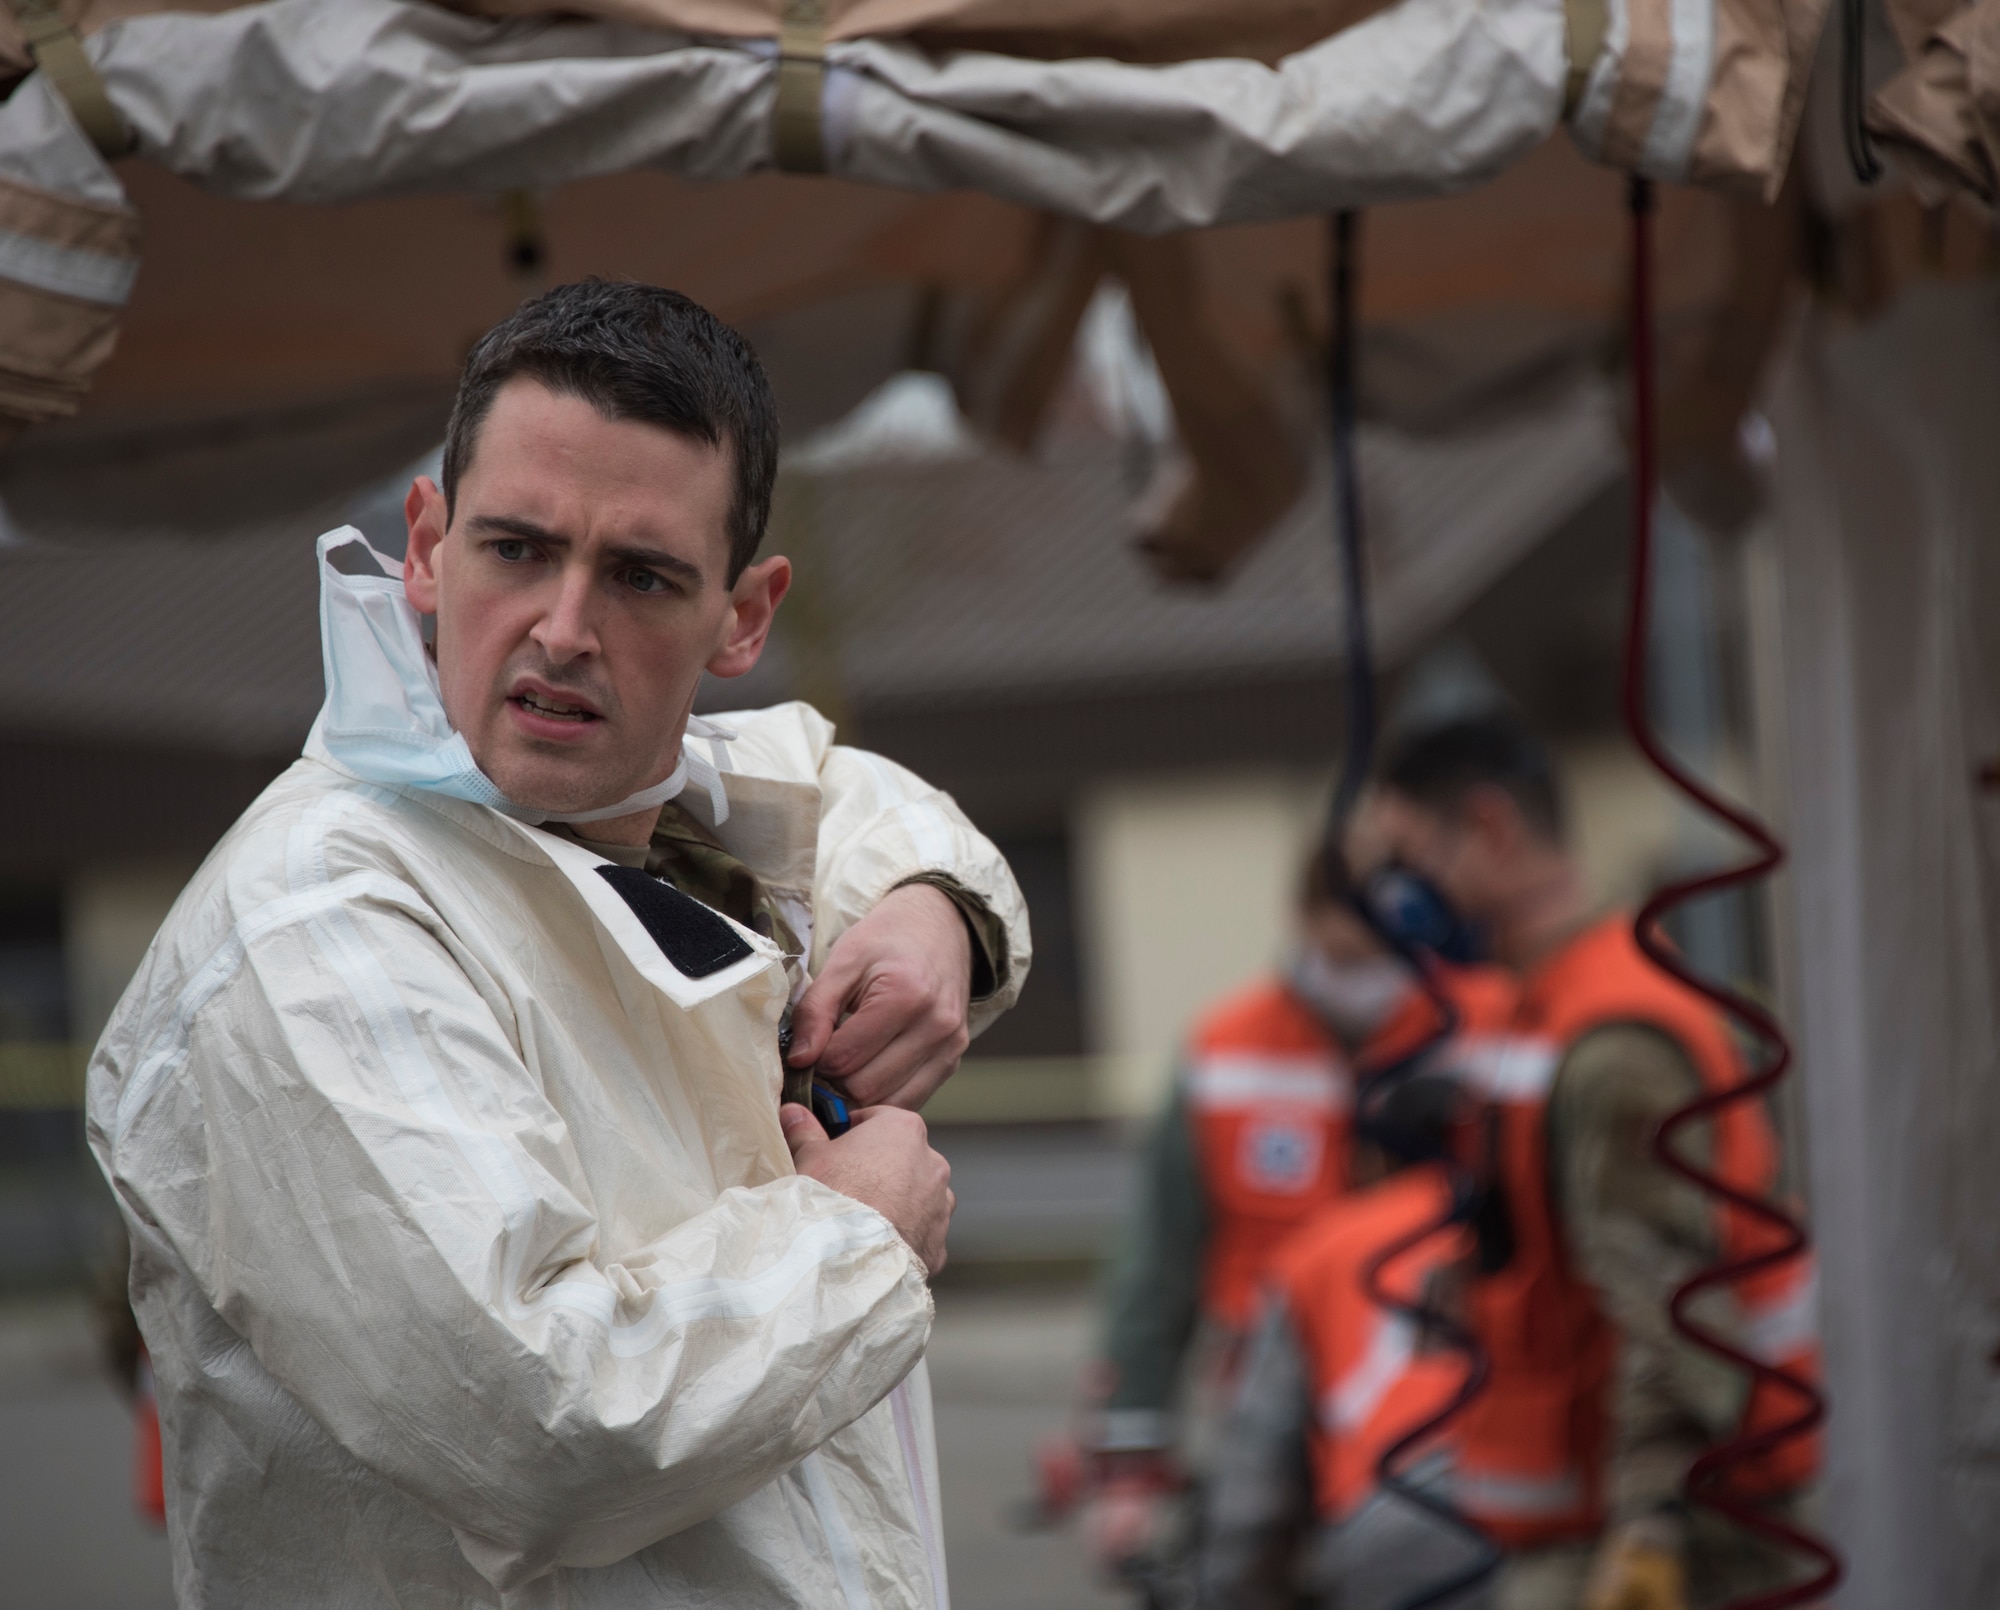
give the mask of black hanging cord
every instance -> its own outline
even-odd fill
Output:
[[[1843,135],[1851,168],[1858,181],[1865,185],[1877,181],[1883,171],[1865,124],[1866,84],[1866,0],[1841,0],[1841,107]]]
[[[1333,492],[1345,615],[1344,760],[1330,816],[1336,830],[1346,823],[1366,784],[1373,760],[1376,737],[1376,708],[1364,533],[1355,450],[1357,339],[1355,292],[1359,216],[1349,209],[1332,218],[1328,387],[1330,400]]]
[[[1322,850],[1332,888],[1348,883],[1343,846],[1347,824],[1372,771],[1378,726],[1376,685],[1367,587],[1366,548],[1356,453],[1357,273],[1359,215],[1351,210],[1332,215],[1329,244],[1330,335],[1327,350],[1335,527],[1343,589],[1345,626],[1344,753]],[[1452,1206],[1443,1220],[1425,1225],[1375,1256],[1363,1272],[1362,1285],[1370,1300],[1464,1355],[1468,1371],[1457,1393],[1443,1409],[1405,1432],[1376,1462],[1378,1486],[1465,1536],[1475,1547],[1472,1563],[1403,1599],[1397,1610],[1426,1610],[1447,1604],[1487,1579],[1498,1567],[1502,1553],[1484,1530],[1443,1498],[1417,1485],[1404,1473],[1410,1459],[1479,1394],[1488,1378],[1488,1360],[1475,1335],[1452,1317],[1419,1301],[1406,1302],[1388,1290],[1383,1276],[1390,1263],[1435,1234],[1469,1218],[1477,1201],[1477,1184],[1462,1166],[1449,1163]],[[1415,970],[1437,1013],[1435,1029],[1421,1044],[1386,1065],[1361,1071],[1357,1081],[1356,1124],[1365,1135],[1370,1113],[1381,1109],[1391,1089],[1415,1073],[1428,1053],[1457,1033],[1458,1012],[1439,984],[1436,960],[1382,923],[1366,899],[1354,899],[1359,916]]]

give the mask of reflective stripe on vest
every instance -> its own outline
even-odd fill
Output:
[[[1266,1106],[1292,1107],[1325,1114],[1349,1111],[1353,1092],[1332,1055],[1276,1055],[1241,1052],[1226,1052],[1199,1057],[1189,1067],[1187,1087],[1190,1106],[1198,1112]]]
[[[1484,1521],[1516,1524],[1541,1522],[1566,1517],[1579,1509],[1585,1502],[1585,1485],[1580,1472],[1573,1467],[1551,1476],[1537,1477],[1459,1468],[1452,1483],[1453,1495]]]
[[[1815,1268],[1809,1264],[1780,1291],[1765,1301],[1742,1301],[1745,1350],[1768,1363],[1783,1364],[1817,1351],[1819,1343],[1818,1320],[1818,1285]]]
[[[1381,1314],[1374,1326],[1368,1351],[1336,1382],[1322,1400],[1322,1420],[1338,1433],[1353,1433],[1369,1420],[1406,1370],[1415,1352],[1416,1327],[1402,1314]]]
[[[1562,1046],[1547,1037],[1499,1033],[1464,1034],[1454,1043],[1453,1064],[1469,1087],[1490,1100],[1505,1102],[1538,1102],[1546,1099],[1561,1061]]]

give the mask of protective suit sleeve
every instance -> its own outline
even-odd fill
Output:
[[[1298,1332],[1283,1297],[1273,1294],[1252,1337],[1244,1368],[1213,1459],[1199,1565],[1199,1605],[1223,1610],[1284,1610],[1298,1601],[1294,1584],[1302,1543],[1312,1519],[1312,1496],[1308,1433],[1312,1411],[1309,1373]]]
[[[988,948],[994,987],[971,1004],[970,1027],[975,1037],[1017,1000],[1033,952],[1024,900],[1003,856],[946,795],[901,766],[869,751],[828,744],[819,767],[822,801],[815,889],[814,966],[816,970],[838,937],[892,889],[905,882],[949,880],[961,902],[990,914],[993,922],[975,922],[974,930]]]
[[[1148,1137],[1133,1202],[1107,1281],[1104,1353],[1113,1374],[1101,1440],[1106,1450],[1163,1447],[1170,1443],[1169,1425],[1180,1369],[1198,1320],[1200,1276],[1209,1229],[1207,1206],[1197,1166],[1183,1078],[1176,1075],[1167,1104]]]
[[[1612,1393],[1607,1494],[1614,1523],[1660,1516],[1678,1503],[1688,1465],[1740,1419],[1746,1390],[1738,1371],[1684,1341],[1672,1328],[1666,1307],[1675,1287],[1718,1257],[1711,1207],[1698,1190],[1663,1169],[1651,1154],[1651,1138],[1661,1119],[1702,1092],[1698,1073],[1683,1052],[1663,1033],[1641,1025],[1616,1024],[1592,1031],[1572,1046],[1558,1071],[1548,1107],[1551,1182],[1566,1241],[1621,1336]],[[1697,1164],[1707,1164],[1707,1132],[1700,1127],[1677,1142]],[[1726,1330],[1726,1312],[1709,1317]]]
[[[162,1227],[216,1309],[277,1381],[344,1448],[453,1530],[469,1563],[504,1591],[558,1566],[602,1566],[717,1513],[780,1475],[883,1398],[923,1355],[931,1308],[921,1266],[885,1218],[813,1180],[790,1175],[730,1190],[651,1240],[596,1212],[572,1137],[532,1063],[555,1054],[412,887],[382,869],[331,870],[328,880],[239,917],[160,1041],[123,1070],[111,1169],[129,1210]]]

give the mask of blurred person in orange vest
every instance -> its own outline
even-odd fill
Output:
[[[1682,1483],[1693,1459],[1728,1437],[1781,1424],[1797,1405],[1681,1339],[1669,1325],[1668,1300],[1684,1279],[1721,1259],[1769,1250],[1774,1233],[1668,1172],[1650,1152],[1660,1120],[1699,1096],[1741,1081],[1747,1066],[1725,1020],[1711,1005],[1652,966],[1635,946],[1629,914],[1594,911],[1581,867],[1565,840],[1562,803],[1547,752],[1516,720],[1494,715],[1413,735],[1387,758],[1372,813],[1390,850],[1488,935],[1494,957],[1517,973],[1522,990],[1507,1041],[1479,1059],[1478,1080],[1496,1118],[1492,1165],[1507,1245],[1485,1258],[1465,1294],[1466,1316],[1491,1357],[1491,1381],[1463,1418],[1453,1462],[1455,1500],[1511,1552],[1497,1585],[1498,1610],[1682,1610],[1784,1579],[1786,1563],[1760,1543],[1682,1504]],[[1804,1254],[1736,1288],[1710,1322],[1734,1326],[1748,1352],[1811,1373],[1818,1367],[1811,1260]],[[1777,1184],[1777,1144],[1762,1105],[1748,1101],[1676,1141],[1687,1157],[1755,1196]],[[1777,1502],[1806,1485],[1817,1464],[1814,1438],[1783,1444],[1734,1477],[1743,1493]]]
[[[1227,995],[1197,1020],[1142,1160],[1138,1192],[1110,1278],[1099,1382],[1102,1392],[1088,1449],[1095,1476],[1086,1527],[1099,1562],[1116,1575],[1161,1549],[1182,1467],[1201,1463],[1203,1434],[1230,1388],[1267,1264],[1289,1233],[1351,1185],[1350,1117],[1356,1059],[1386,1061],[1436,1036],[1437,1012],[1407,964],[1388,951],[1357,914],[1344,880],[1318,855],[1302,880],[1296,943],[1285,970]],[[1504,1025],[1512,1010],[1512,983],[1497,969],[1465,967],[1441,971],[1463,1034]]]
[[[1380,1459],[1448,1406],[1466,1378],[1467,1358],[1435,1324],[1382,1305],[1368,1287],[1370,1269],[1383,1259],[1376,1286],[1399,1303],[1438,1312],[1472,1253],[1474,1235],[1445,1162],[1464,1111],[1463,1093],[1450,1075],[1421,1072],[1394,1081],[1356,1143],[1357,1189],[1319,1208],[1275,1254],[1268,1269],[1263,1311],[1213,1457],[1201,1528],[1197,1602],[1207,1610],[1291,1610],[1302,1602],[1351,1610],[1390,1610],[1471,1570],[1487,1552],[1479,1541],[1378,1482]],[[1426,1494],[1447,1492],[1454,1438],[1450,1426],[1397,1456],[1398,1475]],[[1458,1596],[1453,1610],[1468,1610],[1476,1599]]]

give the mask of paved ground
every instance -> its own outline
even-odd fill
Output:
[[[1130,1597],[1095,1584],[1074,1531],[1022,1532],[1012,1518],[1029,1491],[1032,1452],[1039,1439],[1064,1430],[1078,1372],[1092,1333],[1095,1316],[1086,1291],[954,1291],[941,1292],[930,1357],[937,1411],[946,1535],[954,1610],[1099,1610],[1133,1603]]]
[[[138,1519],[131,1501],[131,1418],[96,1362],[84,1305],[79,1298],[11,1302],[0,1308],[0,1604],[51,1610],[166,1610],[171,1604],[165,1537]]]
[[[171,1604],[164,1539],[137,1519],[130,1504],[130,1419],[97,1369],[83,1303],[65,1297],[0,1305],[0,1605],[50,1610],[163,1610]],[[1009,1513],[1028,1493],[1031,1452],[1038,1437],[1062,1429],[1077,1364],[1087,1343],[1091,1315],[1085,1294],[1075,1287],[1057,1290],[944,1290],[930,1358],[937,1401],[947,1537],[955,1610],[1104,1610],[1127,1601],[1092,1584],[1072,1533],[1020,1533]]]
[[[950,1160],[957,1205],[950,1231],[951,1256],[957,1261],[1044,1259],[1094,1260],[1105,1252],[1127,1207],[1135,1171],[1134,1136],[1121,1128],[1101,1124],[991,1125],[935,1125],[931,1132],[934,1146]]]

